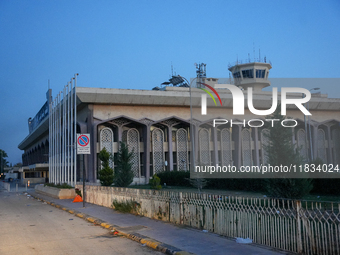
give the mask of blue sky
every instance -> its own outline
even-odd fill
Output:
[[[0,138],[0,148],[7,152],[9,162],[14,164],[21,161],[22,152],[16,147],[28,134],[27,118],[34,117],[44,103],[49,80],[54,96],[59,92],[75,73],[79,73],[78,86],[141,89],[150,89],[169,79],[172,64],[176,73],[188,78],[196,76],[194,63],[202,62],[207,64],[207,76],[212,77],[229,77],[228,64],[243,59],[252,58],[261,51],[261,57],[266,56],[273,66],[269,77],[278,78],[340,78],[340,2],[336,0],[318,1],[314,0],[261,1],[235,1],[219,0],[209,1],[117,0],[113,1],[25,0],[0,0],[0,101],[1,107]],[[340,89],[334,86],[321,91],[333,97],[340,97]]]

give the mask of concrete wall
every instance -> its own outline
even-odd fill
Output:
[[[310,201],[302,210],[308,212],[301,216],[301,201],[266,198],[235,197],[223,195],[174,192],[111,187],[93,186],[86,185],[86,202],[112,208],[112,200],[122,202],[131,201],[136,214],[154,219],[175,223],[200,229],[223,236],[249,238],[255,243],[279,249],[298,253],[297,247],[307,247],[306,250],[313,251],[321,240],[325,243],[320,243],[321,251],[317,254],[324,254],[332,248],[339,249],[339,243],[335,237],[340,235],[338,211],[329,208],[338,208],[340,204],[336,203],[321,205],[320,201]],[[327,215],[330,220],[326,221],[319,215]],[[320,233],[319,238],[315,238],[315,233]],[[82,190],[81,184],[76,187]],[[326,231],[320,232],[320,228]]]
[[[180,193],[176,192],[169,192],[150,190],[123,188],[95,186],[86,185],[85,201],[91,203],[111,208],[114,200],[121,202],[131,201],[135,203],[136,214],[154,219],[170,222],[177,224],[181,224],[181,212],[179,200]],[[83,185],[76,185],[76,187],[83,193]],[[168,198],[172,196],[172,200]],[[162,199],[155,199],[156,197]]]
[[[0,183],[0,187],[1,187],[9,191],[10,191],[10,183],[6,182],[5,182],[1,180]]]
[[[72,199],[76,197],[75,189],[60,189],[52,187],[41,185],[36,185],[35,187],[35,191],[38,193],[44,194],[55,198],[62,199]]]
[[[22,183],[25,184],[29,183],[27,182],[30,181],[30,184],[45,183],[46,178],[24,178],[23,180],[22,178]]]

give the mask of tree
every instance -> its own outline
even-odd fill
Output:
[[[3,172],[5,167],[6,167],[10,166],[8,165],[8,161],[6,159],[8,156],[6,152],[4,150],[0,149],[0,172]]]
[[[134,174],[132,170],[132,163],[131,161],[133,156],[133,152],[129,152],[128,148],[126,144],[122,142],[120,142],[120,147],[115,159],[116,165],[114,172],[114,182],[115,186],[124,187],[126,187],[130,185],[133,181]]]
[[[296,148],[292,142],[292,129],[277,124],[269,128],[269,131],[266,135],[268,139],[268,144],[264,146],[267,156],[267,163],[273,166],[287,166],[294,165],[298,166],[303,163],[303,159],[300,154],[299,148]],[[313,187],[311,179],[297,179],[282,178],[278,179],[266,179],[265,182],[266,187],[265,188],[269,196],[275,197],[292,198],[296,199],[301,198],[309,193]],[[274,119],[279,120],[275,123],[280,123],[286,118],[280,114],[280,107],[277,107],[277,110],[267,119]]]
[[[111,155],[104,147],[100,152],[98,156],[101,161],[102,168],[99,171],[99,176],[100,182],[102,186],[110,186],[113,182],[114,175],[113,174],[113,169],[109,166],[109,162]]]

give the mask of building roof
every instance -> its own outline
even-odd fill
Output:
[[[124,105],[175,106],[190,106],[190,88],[178,87],[171,87],[169,86],[162,90],[145,90],[127,89],[105,88],[98,88],[76,87],[77,99],[77,105],[84,104],[99,104]],[[309,103],[309,110],[328,111],[340,111],[340,98],[329,98],[324,94],[313,95]],[[49,123],[47,116],[18,146],[19,149],[24,150],[40,139],[48,133]],[[264,91],[254,91],[253,104],[256,109],[267,109],[272,103],[272,92]],[[224,108],[231,108],[233,104],[233,100],[232,95],[228,89],[216,89],[221,98]],[[192,88],[192,95],[191,102],[194,107],[200,107],[201,103],[201,90],[197,88]],[[291,94],[292,97],[301,98],[301,94]],[[287,109],[296,109],[295,105],[288,105]],[[208,100],[208,105],[213,104],[212,100]],[[280,93],[278,93],[278,97],[280,98]],[[243,92],[246,96],[246,91]]]

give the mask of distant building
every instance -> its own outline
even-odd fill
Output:
[[[190,87],[182,86],[168,86],[154,90],[142,90],[99,88],[67,87],[64,100],[56,98],[52,100],[49,91],[47,103],[51,105],[48,112],[46,104],[38,115],[38,121],[30,119],[30,123],[35,123],[35,127],[30,126],[30,133],[18,146],[23,152],[23,178],[38,178],[37,181],[46,180],[57,183],[67,182],[71,184],[82,179],[82,169],[86,170],[86,181],[97,182],[100,165],[98,154],[103,147],[112,154],[117,153],[120,140],[126,142],[133,153],[134,183],[139,184],[147,183],[151,175],[163,171],[187,171],[190,167],[191,141],[195,139],[195,146],[200,146],[200,150],[196,153],[196,160],[208,164],[257,165],[265,163],[265,153],[263,149],[265,128],[226,124],[213,128],[212,119],[227,115],[231,119],[242,121],[256,118],[247,108],[244,116],[235,118],[232,113],[233,100],[230,91],[225,89],[216,89],[224,106],[209,107],[209,114],[200,118],[194,118],[201,112],[201,89],[192,88],[192,96],[190,100]],[[286,114],[297,121],[297,126],[293,128],[292,141],[301,148],[301,152],[306,160],[320,158],[325,163],[340,164],[340,99],[329,98],[323,94],[313,94],[308,106],[313,115],[310,121],[311,132],[306,128],[304,116],[298,108],[291,106]],[[262,62],[238,63],[229,68],[233,76],[234,84],[244,89],[253,87],[253,104],[256,109],[269,109],[272,103],[272,93],[261,90],[271,85],[268,79],[271,64]],[[76,155],[74,149],[75,133],[90,134],[91,155]],[[199,76],[200,81],[213,87],[219,82],[217,78],[208,78]],[[76,128],[73,124],[76,112]],[[193,134],[189,133],[192,122]],[[71,100],[76,95],[76,102]],[[189,109],[192,102],[192,113]],[[301,98],[302,94],[294,96]],[[76,104],[76,110],[71,106]],[[74,169],[75,158],[77,163]],[[209,100],[208,105],[213,104]]]

